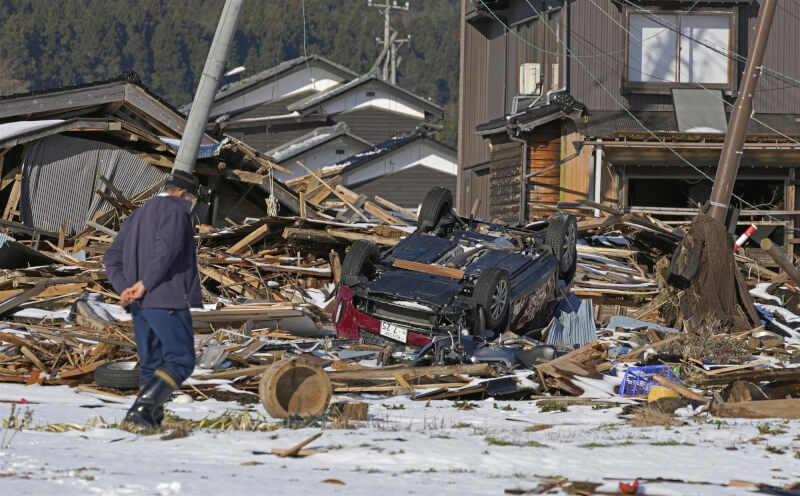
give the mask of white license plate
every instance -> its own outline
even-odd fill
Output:
[[[398,325],[383,321],[381,321],[380,328],[380,335],[389,338],[405,343],[407,342],[408,334],[408,330],[404,327]]]

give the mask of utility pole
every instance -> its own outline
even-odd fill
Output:
[[[411,38],[409,34],[406,39],[395,40],[393,36],[391,43],[391,70],[390,81],[392,84],[396,84],[396,72],[402,58],[403,57],[397,57],[397,48],[404,43],[410,42]]]
[[[752,102],[757,83],[761,72],[760,68],[775,10],[777,0],[762,0],[752,43],[745,66],[744,74],[741,88],[732,112],[729,126],[725,138],[711,194],[710,207],[708,214],[723,225],[743,152],[744,143],[748,121],[752,113]]]
[[[222,77],[226,62],[238,21],[243,0],[226,0],[208,55],[188,117],[173,169],[185,172],[192,173],[195,165],[197,153],[203,137],[210,110],[219,82]]]
[[[377,4],[372,0],[368,0],[368,7],[374,7],[384,9],[384,38],[378,42],[383,44],[383,48],[376,62],[373,66],[374,69],[383,61],[383,69],[382,71],[383,79],[396,84],[396,69],[397,65],[395,39],[396,35],[391,27],[390,20],[392,10],[406,11],[410,10],[408,1],[402,6],[398,4],[397,0],[393,0],[391,4],[386,0],[386,4]],[[408,39],[399,41],[398,45],[408,41]]]

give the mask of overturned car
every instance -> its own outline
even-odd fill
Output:
[[[546,220],[519,229],[493,223],[459,217],[452,211],[452,193],[445,188],[437,187],[429,191],[421,205],[417,230],[381,255],[376,244],[361,239],[352,245],[342,264],[342,278],[334,306],[333,319],[337,335],[346,338],[360,338],[366,343],[381,345],[402,345],[423,349],[442,337],[454,345],[464,337],[471,343],[490,339],[507,330],[522,334],[541,328],[548,323],[561,299],[566,293],[575,275],[577,226],[575,216],[560,212]]]

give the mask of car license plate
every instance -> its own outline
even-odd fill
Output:
[[[383,321],[381,321],[380,328],[380,335],[389,338],[405,343],[407,342],[408,333],[408,329],[398,325]]]

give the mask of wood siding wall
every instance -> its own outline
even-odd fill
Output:
[[[560,200],[561,171],[559,166],[532,177],[527,187],[527,210],[526,215],[529,220],[554,213],[555,209],[542,209],[541,207],[555,206]],[[559,162],[561,158],[561,138],[560,121],[555,121],[534,130],[529,139],[528,169],[529,173],[540,171]]]
[[[517,142],[498,144],[493,146],[490,154],[489,201],[489,214],[490,220],[497,220],[512,224],[518,223],[521,203],[520,169],[522,161],[522,144]]]
[[[418,165],[392,174],[383,176],[351,188],[355,192],[365,195],[372,198],[375,194],[406,208],[416,209],[422,202],[429,189],[434,186],[442,186],[454,191],[456,184],[456,176],[444,173],[422,165]]]

